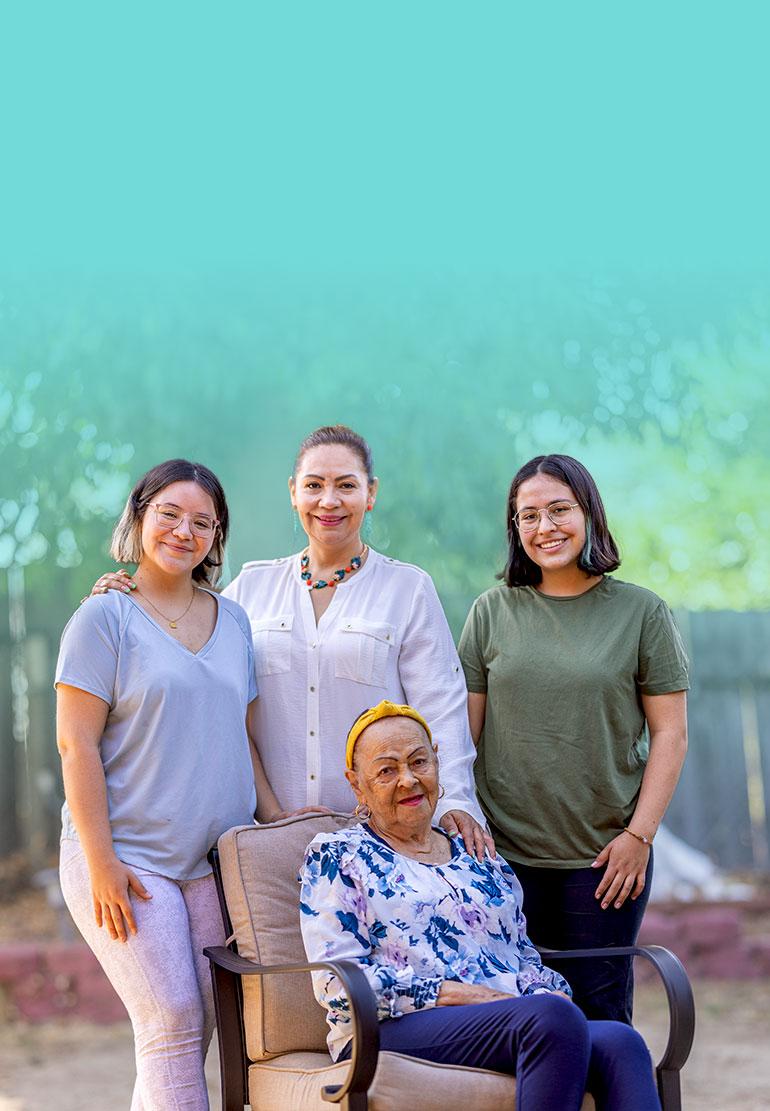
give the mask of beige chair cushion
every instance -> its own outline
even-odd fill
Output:
[[[499,1111],[515,1107],[516,1080],[512,1076],[481,1069],[467,1069],[457,1066],[430,1063],[410,1056],[383,1051],[380,1055],[373,1083],[368,1096],[368,1111],[404,1111],[411,1106],[423,1111],[445,1111],[449,1108],[469,1107],[476,1111]],[[276,1060],[252,1065],[249,1070],[249,1098],[252,1111],[326,1111],[335,1106],[320,1098],[323,1086],[343,1084],[351,1064],[347,1062],[334,1064],[328,1054],[290,1053]],[[580,1111],[596,1111],[593,1097],[585,1095]]]
[[[307,960],[301,937],[298,876],[307,846],[318,833],[336,831],[359,820],[346,815],[316,815],[291,819],[268,826],[241,826],[228,831],[218,840],[223,886],[239,954],[264,965],[299,963]],[[248,1059],[258,1062],[288,1052],[310,1050],[326,1051],[326,1012],[315,999],[309,972],[262,977],[250,976],[243,977],[244,1019]]]

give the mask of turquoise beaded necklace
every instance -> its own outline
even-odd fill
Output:
[[[349,574],[358,570],[361,566],[363,558],[368,548],[365,543],[359,555],[351,559],[349,566],[334,572],[330,581],[319,579],[312,583],[309,568],[309,548],[304,551],[301,557],[301,579],[306,582],[309,589],[320,589],[330,586],[335,586]]]

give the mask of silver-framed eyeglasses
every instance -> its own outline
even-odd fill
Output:
[[[200,513],[185,513],[178,507],[170,503],[149,503],[149,507],[154,508],[156,521],[159,527],[170,530],[178,527],[184,519],[188,519],[190,529],[193,534],[206,538],[211,537],[220,522],[206,514]]]
[[[546,514],[550,521],[556,525],[566,524],[571,520],[574,508],[578,507],[580,503],[568,503],[564,500],[553,503],[542,509],[537,509],[530,507],[525,508],[516,513],[513,518],[514,523],[521,532],[530,532],[536,530],[539,526],[542,512]]]

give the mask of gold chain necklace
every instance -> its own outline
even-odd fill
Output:
[[[147,595],[137,588],[137,592],[141,594],[157,613],[167,621],[172,629],[176,629],[178,622],[184,618],[190,609],[194,600],[196,591],[193,585],[191,599],[183,613],[175,619],[171,619],[166,615],[162,613]]]

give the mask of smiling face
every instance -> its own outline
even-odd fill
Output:
[[[299,461],[296,474],[289,482],[293,508],[298,511],[301,525],[311,541],[327,546],[343,548],[360,540],[360,530],[365,510],[374,504],[377,487],[377,478],[370,483],[362,462],[356,453],[346,446],[333,444],[314,447],[307,451]]]
[[[429,830],[439,795],[438,762],[435,749],[422,726],[413,719],[399,716],[378,719],[365,729],[356,744],[354,756],[354,769],[345,773],[359,802],[369,807],[373,826],[384,834],[404,839]]]
[[[141,564],[152,563],[160,570],[170,575],[192,574],[193,569],[205,559],[212,546],[216,532],[208,537],[202,537],[192,532],[190,525],[190,517],[200,513],[216,519],[214,503],[210,495],[197,483],[186,481],[171,483],[160,491],[152,500],[154,504],[168,504],[177,508],[183,515],[181,522],[171,529],[165,528],[156,520],[156,512],[152,505],[146,508],[141,524],[141,543],[142,549]]]
[[[573,509],[570,520],[565,523],[554,524],[544,511],[554,503],[563,502],[574,504],[577,500],[571,487],[548,474],[540,473],[522,482],[516,497],[516,513],[526,509],[541,510],[538,527],[532,531],[519,531],[519,538],[525,553],[542,571],[544,587],[554,575],[568,574],[572,575],[578,572],[577,564],[586,541],[586,526],[584,512],[579,505]]]

